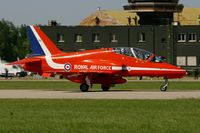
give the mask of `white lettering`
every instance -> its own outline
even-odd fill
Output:
[[[86,65],[74,65],[74,69],[77,70],[88,70],[88,66]]]
[[[97,66],[95,65],[91,65],[90,68],[90,70],[97,70]]]
[[[89,66],[87,65],[74,65],[74,69],[77,70],[94,70],[101,71],[105,70],[103,71],[108,70],[112,70],[112,66],[108,66],[94,65]]]

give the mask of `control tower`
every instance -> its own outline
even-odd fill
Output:
[[[125,11],[126,10],[130,10],[132,12],[136,12],[139,17],[140,17],[139,24],[142,25],[171,25],[173,21],[173,14],[176,12],[182,12],[184,6],[181,4],[179,4],[179,0],[128,0],[128,2],[129,4],[124,6]]]

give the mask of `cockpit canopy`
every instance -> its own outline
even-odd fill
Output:
[[[127,56],[133,57],[136,58],[143,60],[148,60],[152,62],[164,62],[166,59],[164,57],[158,56],[154,56],[154,54],[148,51],[142,49],[130,47],[115,47],[117,48],[113,48],[113,51],[116,53],[121,54]]]
[[[113,48],[114,52],[120,54],[133,57],[143,60],[147,60],[151,55],[154,55],[152,53],[138,48],[129,47],[125,47],[121,48],[122,47],[116,47],[118,48]]]

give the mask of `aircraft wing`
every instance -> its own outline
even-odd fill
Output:
[[[126,79],[125,80],[122,76],[113,74],[105,73],[83,73],[75,74],[76,73],[69,75],[65,75],[67,79],[73,82],[80,83],[82,83],[86,81],[86,77],[88,77],[89,80],[92,80],[92,83],[96,83],[101,84],[99,83],[109,82],[113,84],[121,84],[127,82]]]

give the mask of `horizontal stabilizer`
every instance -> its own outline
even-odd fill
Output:
[[[14,62],[7,64],[8,65],[22,65],[27,63],[40,62],[42,60],[40,59],[26,58],[25,59]]]
[[[50,73],[41,73],[43,74],[40,76],[45,77],[47,78],[52,76],[52,74]]]

